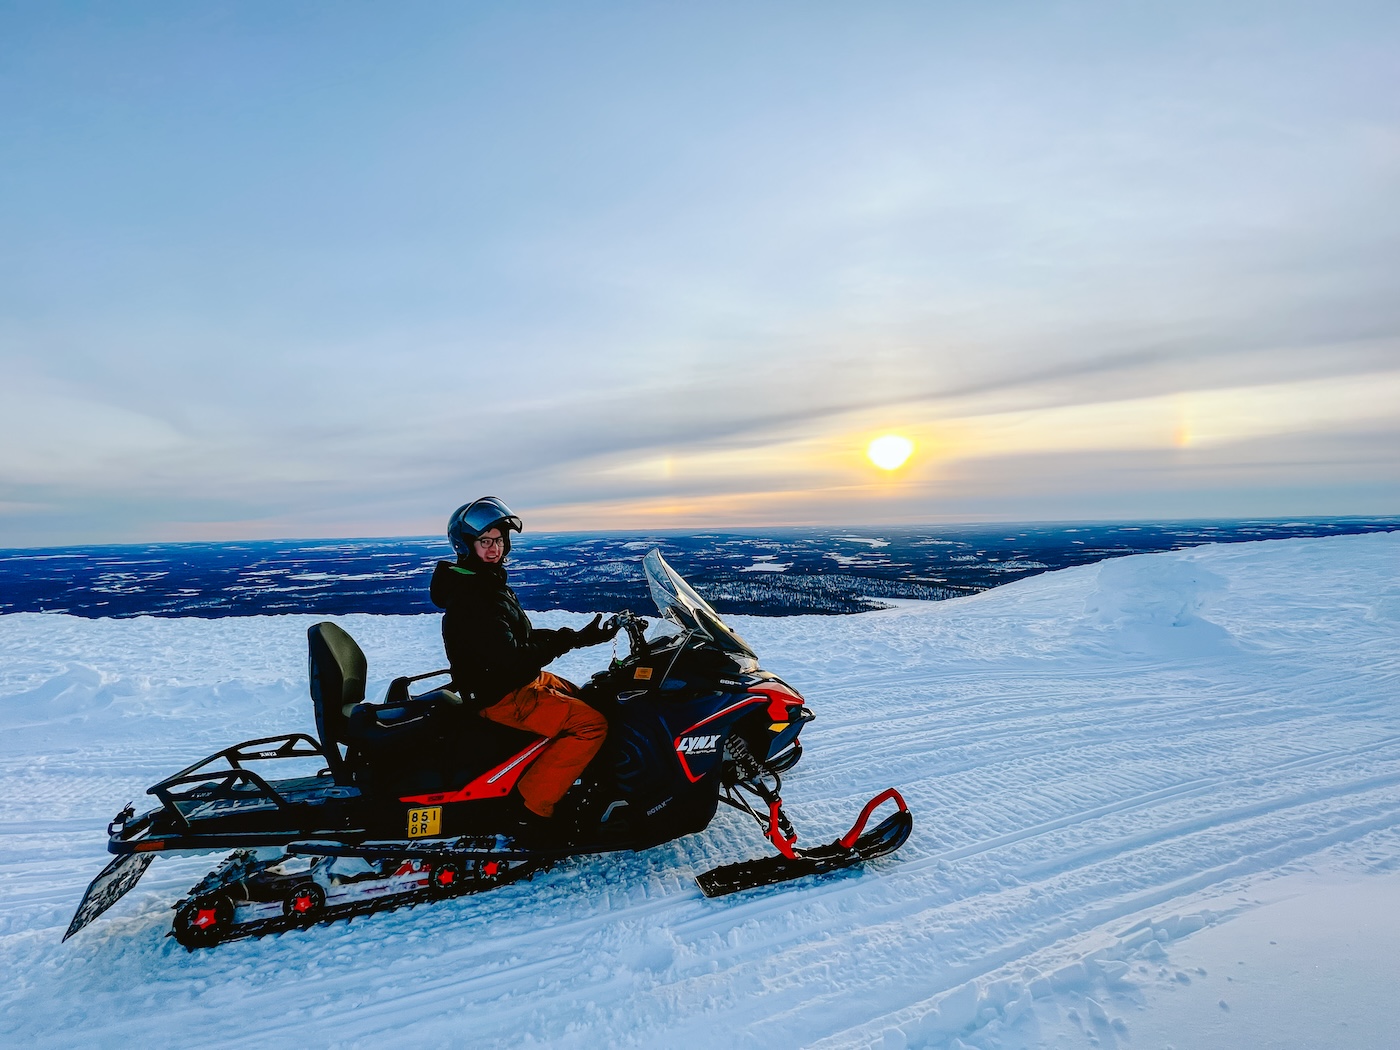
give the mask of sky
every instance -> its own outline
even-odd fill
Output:
[[[456,505],[495,493],[537,530],[1400,514],[1400,23],[1395,3],[363,4],[0,3],[0,545],[439,534]],[[913,443],[902,467],[880,469],[865,450],[887,434]]]

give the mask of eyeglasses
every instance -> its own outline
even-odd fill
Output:
[[[489,548],[494,547],[504,548],[506,540],[504,536],[499,536],[495,537],[479,537],[473,541],[480,546]]]

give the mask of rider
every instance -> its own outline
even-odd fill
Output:
[[[601,613],[582,629],[534,629],[508,584],[505,563],[510,550],[510,531],[522,531],[522,522],[500,499],[488,495],[458,508],[449,521],[448,536],[457,555],[456,563],[438,561],[429,592],[434,603],[445,610],[441,629],[455,687],[465,702],[489,720],[548,737],[552,740],[518,782],[521,829],[529,835],[549,830],[556,805],[601,747],[608,727],[605,718],[579,698],[576,686],[542,668],[567,651],[608,641],[618,632],[617,624],[602,625]]]

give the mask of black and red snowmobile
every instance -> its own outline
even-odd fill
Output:
[[[491,722],[468,710],[448,687],[411,694],[410,686],[448,672],[394,679],[382,703],[365,703],[366,658],[351,636],[331,622],[309,628],[310,689],[319,740],[301,732],[246,741],[200,761],[147,789],[160,805],[138,816],[130,804],[109,823],[108,851],[116,856],[91,883],[64,937],[73,935],[132,889],[157,854],[232,852],[176,905],[172,935],[188,949],[488,888],[529,876],[570,856],[651,847],[706,828],[722,802],[751,814],[778,855],[709,870],[696,878],[702,893],[713,896],[847,867],[898,849],[912,832],[912,814],[892,787],[870,800],[847,835],[819,848],[802,848],[780,800],[780,775],[800,760],[802,727],[815,717],[794,688],[760,667],[754,653],[654,550],[642,564],[661,617],[647,637],[647,621],[626,611],[616,616],[631,650],[582,687],[581,696],[609,719],[605,746],[557,807],[553,842],[511,837],[512,789],[548,740]],[[897,809],[867,831],[871,815],[887,801]]]

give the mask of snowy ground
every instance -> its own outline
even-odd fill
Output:
[[[312,726],[304,681],[304,617],[99,621],[35,614],[0,616],[0,1042],[11,1046],[411,1046],[1066,1047],[1394,1047],[1400,898],[1400,534],[1220,546],[1126,558],[1037,577],[970,598],[854,616],[735,620],[767,666],[801,688],[819,715],[783,794],[806,842],[833,838],[877,789],[898,785],[916,813],[915,834],[901,852],[856,872],[708,901],[690,881],[698,870],[763,851],[751,828],[726,811],[707,833],[644,853],[575,861],[535,880],[491,893],[190,954],[166,937],[171,905],[217,858],[160,859],[130,896],[66,944],[59,939],[88,881],[105,862],[104,823],[153,781],[233,739]],[[378,689],[394,674],[440,664],[436,617],[342,617],[367,652]],[[607,657],[604,649],[570,655],[557,669],[580,678]]]

